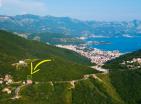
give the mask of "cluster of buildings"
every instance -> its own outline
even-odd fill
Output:
[[[129,69],[137,69],[141,68],[141,58],[133,58],[132,60],[128,61],[124,61],[120,64],[123,65],[127,66]]]
[[[13,80],[11,75],[7,74],[3,77],[0,77],[0,84],[4,84],[8,86],[9,85],[13,83]],[[11,94],[12,92],[12,91],[11,87],[6,87],[2,89],[2,92],[4,92],[8,94]]]
[[[137,63],[141,65],[141,58],[133,58],[132,62],[135,63]]]
[[[7,74],[3,77],[5,78],[1,77],[0,80],[0,84],[6,83],[4,84],[8,85],[10,84],[13,83],[13,80],[11,75]]]
[[[13,88],[11,85],[13,84],[17,84],[20,85],[18,84],[23,85],[28,85],[33,84],[33,81],[30,79],[25,80],[27,81],[21,81],[15,82],[12,77],[11,75],[7,74],[2,77],[0,77],[0,87],[2,84],[3,87],[1,91],[4,93],[11,94],[14,89]]]
[[[95,49],[88,49],[85,47],[81,47],[74,45],[56,45],[57,47],[64,48],[75,51],[76,52],[83,56],[84,56],[90,59],[92,63],[97,63],[95,64],[101,65],[106,62],[110,60],[120,56],[122,54],[118,51],[103,51],[99,49],[93,48]]]

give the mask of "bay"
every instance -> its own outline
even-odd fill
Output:
[[[109,51],[118,50],[123,53],[135,51],[141,49],[141,37],[134,37],[130,38],[124,37],[119,37],[115,38],[116,37],[112,38],[90,38],[85,41],[92,41],[103,42],[107,42],[112,44],[92,44],[88,46],[92,48],[97,48],[102,50]]]

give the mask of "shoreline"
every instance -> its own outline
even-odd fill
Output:
[[[123,54],[121,53],[117,50],[113,51],[105,51],[95,48],[90,48],[90,49],[84,46],[69,45],[56,45],[56,47],[68,49],[73,51],[89,59],[90,59],[91,63],[95,63],[97,65],[101,65],[108,61],[116,58],[120,56],[121,55]]]

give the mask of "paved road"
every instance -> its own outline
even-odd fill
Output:
[[[72,84],[73,87],[71,88],[75,88],[75,84],[74,83],[84,80],[89,79],[87,78],[92,77],[99,80],[99,81],[103,81],[98,77],[95,75],[97,74],[88,74],[84,75],[82,79],[75,80],[67,81],[55,81],[54,83],[68,83]],[[12,98],[10,99],[16,99],[20,98],[20,97],[19,93],[22,87],[26,86],[26,84],[24,85],[18,86],[15,90],[15,96]],[[100,74],[107,74],[109,70],[107,69],[105,69],[97,65],[95,66],[91,66],[91,68],[92,68],[99,71],[104,72]],[[53,82],[51,81],[49,82],[37,82],[38,84],[41,83],[48,83]],[[53,85],[53,83],[51,84]]]
[[[95,66],[90,67],[94,69],[95,69],[104,73],[108,73],[109,71],[109,69],[105,69],[97,65]]]

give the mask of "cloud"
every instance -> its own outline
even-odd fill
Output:
[[[0,0],[0,7],[2,7],[2,0]]]
[[[43,1],[39,0],[3,0],[3,3],[2,10],[5,11],[6,14],[10,13],[8,14],[14,14],[12,15],[17,14],[27,13],[34,14],[43,15],[45,14],[47,10],[47,6],[46,5]],[[0,1],[0,6],[1,4],[1,0]]]

